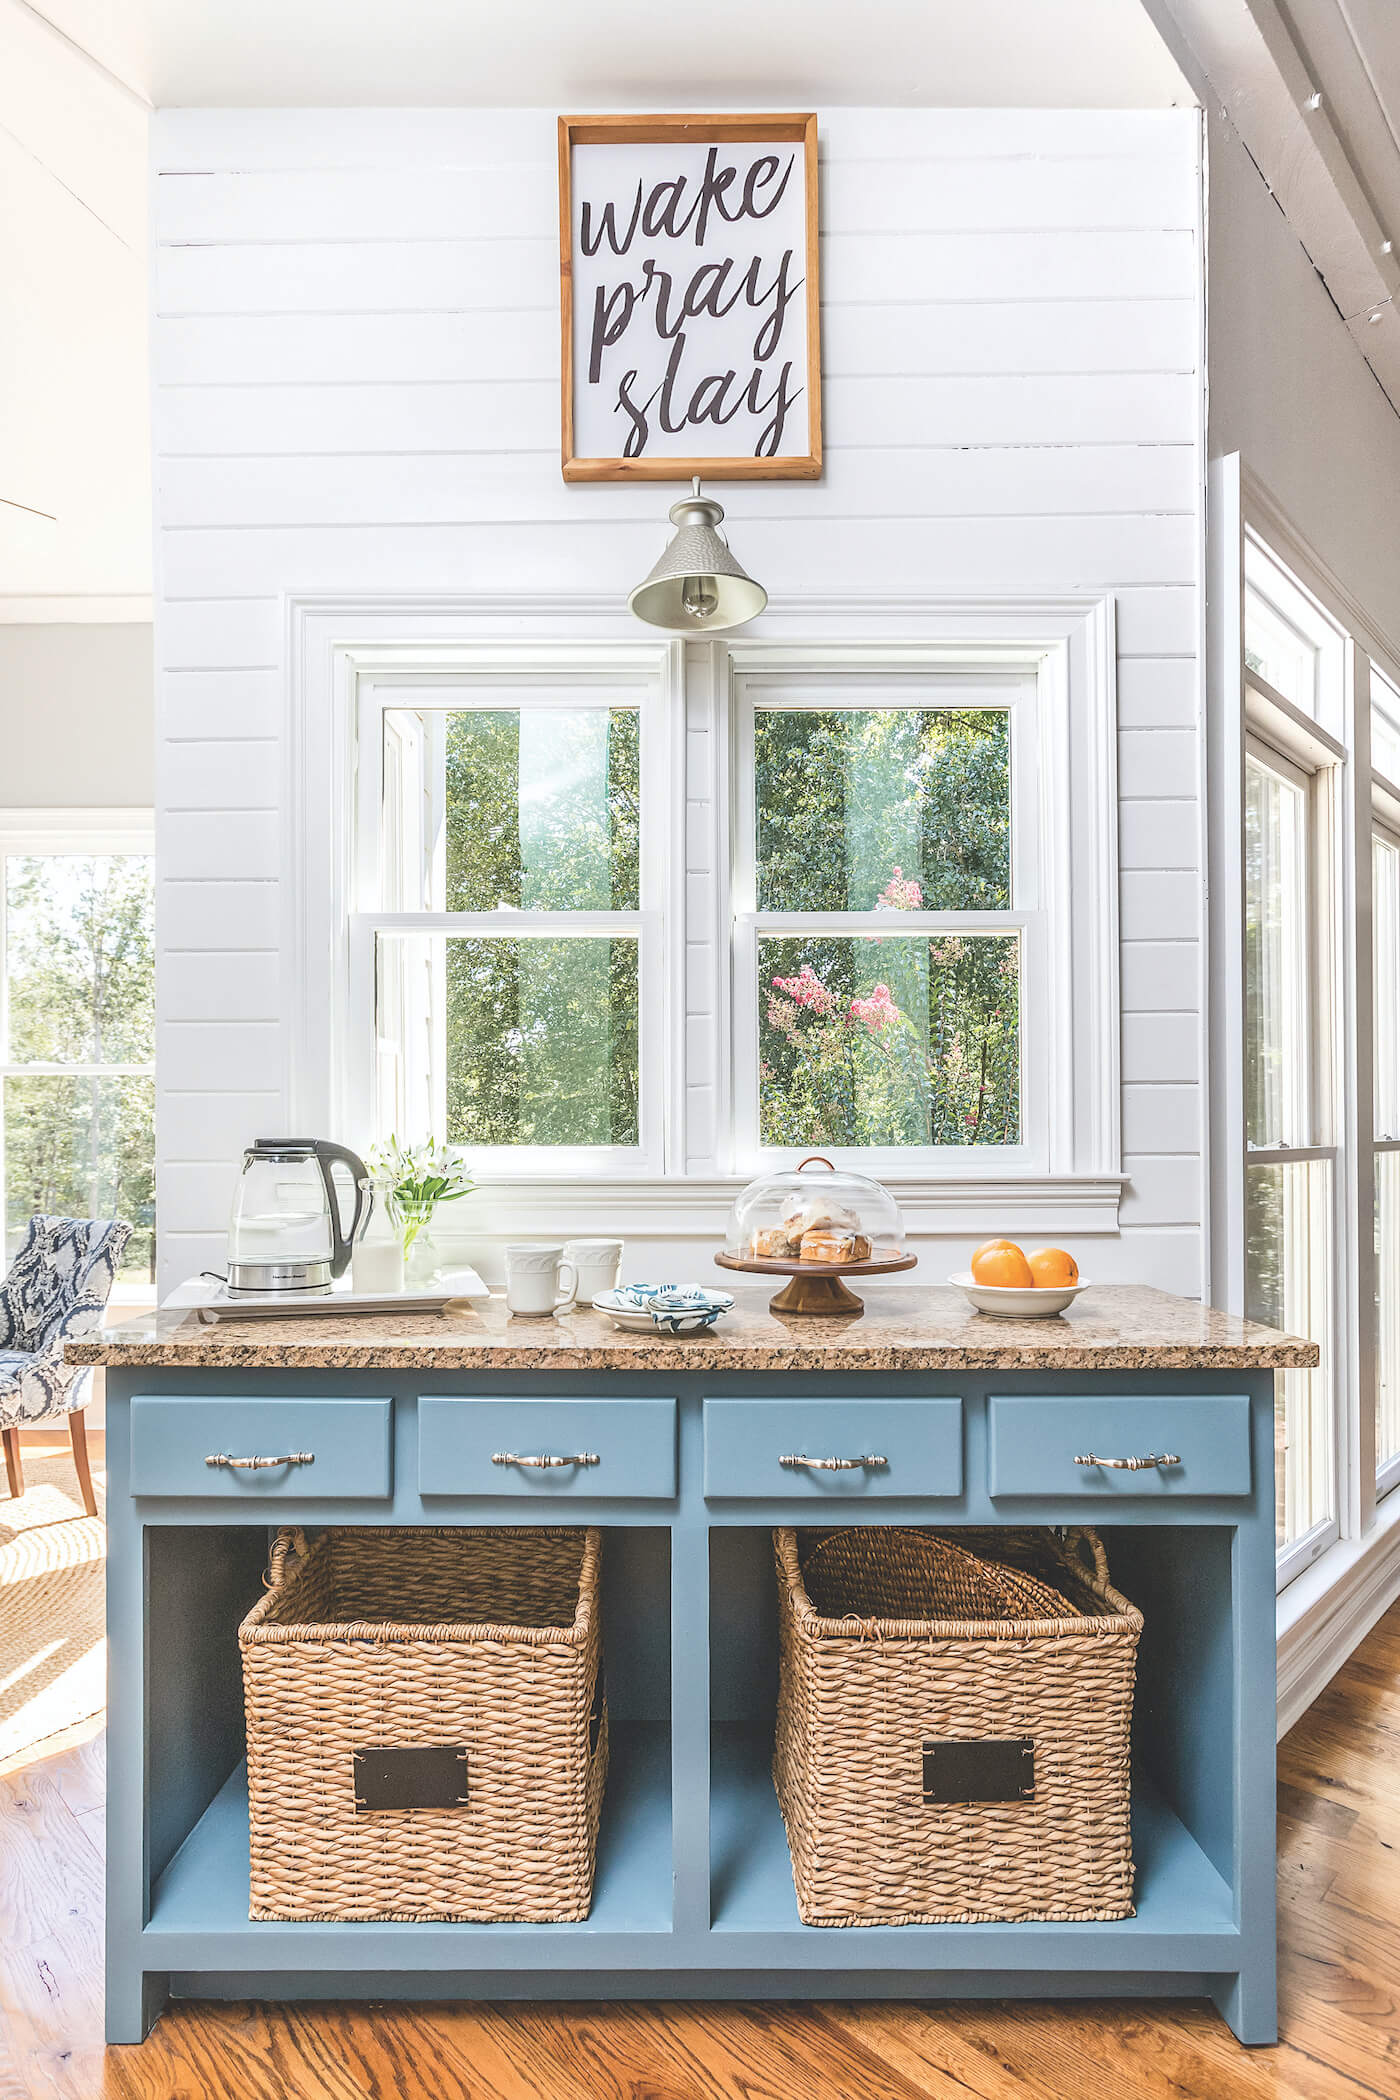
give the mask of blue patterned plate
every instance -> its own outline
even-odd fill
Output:
[[[733,1295],[699,1286],[659,1283],[630,1285],[600,1294],[593,1301],[593,1308],[609,1315],[618,1327],[633,1331],[659,1331],[682,1335],[705,1330],[734,1305]]]

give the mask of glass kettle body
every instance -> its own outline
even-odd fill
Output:
[[[325,1291],[347,1268],[366,1199],[361,1184],[367,1174],[364,1164],[354,1152],[326,1140],[258,1140],[246,1149],[229,1219],[228,1286],[231,1293],[302,1291]],[[348,1233],[343,1226],[340,1201],[332,1169],[338,1163],[348,1171],[354,1193],[354,1209]]]

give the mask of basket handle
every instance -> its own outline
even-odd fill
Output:
[[[1090,1527],[1071,1527],[1066,1531],[1064,1541],[1067,1554],[1076,1555],[1081,1547],[1088,1547],[1094,1575],[1100,1582],[1107,1584],[1109,1577],[1107,1557],[1102,1541],[1097,1531]]]
[[[290,1556],[294,1563],[291,1573],[304,1561],[309,1551],[304,1531],[301,1527],[285,1527],[279,1531],[271,1549],[268,1574],[265,1578],[265,1587],[278,1588],[288,1578],[287,1563]]]

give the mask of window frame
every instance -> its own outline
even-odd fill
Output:
[[[156,1057],[144,1062],[14,1062],[8,1056],[8,965],[7,944],[8,888],[4,864],[10,856],[81,855],[143,855],[155,862],[155,811],[143,808],[46,807],[42,808],[0,808],[0,1203],[5,1191],[4,1082],[13,1077],[144,1077],[156,1080]],[[112,1302],[133,1305],[154,1303],[154,1286],[114,1285]]]
[[[945,932],[1015,934],[1021,942],[1020,1039],[1022,1140],[1014,1146],[822,1147],[834,1162],[885,1180],[946,1168],[969,1174],[1006,1168],[1050,1171],[1049,1092],[1044,1080],[1059,1022],[1049,993],[1053,924],[1043,892],[1049,847],[1040,783],[1046,773],[1036,680],[1024,669],[930,667],[904,660],[899,665],[827,670],[766,665],[733,671],[730,752],[731,850],[728,875],[731,923],[735,1167],[748,1175],[794,1163],[806,1147],[771,1147],[760,1142],[759,942],[766,937],[797,933],[904,938]],[[934,711],[940,706],[1010,712],[1011,905],[1004,911],[917,910],[803,913],[759,910],[757,900],[755,717],[759,711],[827,712]]]
[[[347,1028],[339,1062],[340,1098],[350,1129],[377,1129],[379,998],[377,943],[379,935],[509,938],[612,936],[637,939],[639,1143],[635,1146],[463,1146],[483,1177],[545,1180],[602,1173],[636,1177],[665,1174],[673,1142],[667,1074],[674,942],[668,935],[674,874],[666,849],[673,757],[664,652],[645,644],[636,653],[581,653],[572,661],[557,651],[491,644],[435,666],[377,664],[354,679],[352,779],[355,804],[346,931]],[[384,826],[384,727],[390,711],[522,710],[616,705],[622,692],[639,711],[640,799],[637,909],[565,911],[506,908],[483,912],[388,909],[380,901],[380,840]],[[446,1080],[441,1056],[433,1084]]]
[[[342,1051],[349,994],[356,680],[370,673],[456,669],[466,652],[526,655],[564,665],[651,654],[672,742],[666,805],[673,839],[687,841],[668,869],[664,1018],[667,1090],[664,1171],[533,1175],[517,1162],[492,1183],[493,1236],[599,1230],[709,1240],[724,1232],[733,1199],[748,1177],[737,1171],[732,1133],[727,784],[731,664],[772,655],[840,664],[849,652],[1025,668],[1065,722],[1063,803],[1102,811],[1102,822],[1079,826],[1066,856],[1076,904],[1068,1036],[1059,1046],[1049,1171],[991,1166],[912,1173],[904,1162],[892,1181],[911,1234],[983,1234],[988,1227],[1040,1236],[1117,1233],[1122,1192],[1118,912],[1116,643],[1114,598],[1073,594],[974,600],[816,590],[771,601],[758,638],[642,639],[613,591],[288,596],[282,778],[284,911],[277,943],[288,988],[283,1100],[291,1124],[333,1128],[363,1146],[373,1134],[349,1112]]]

